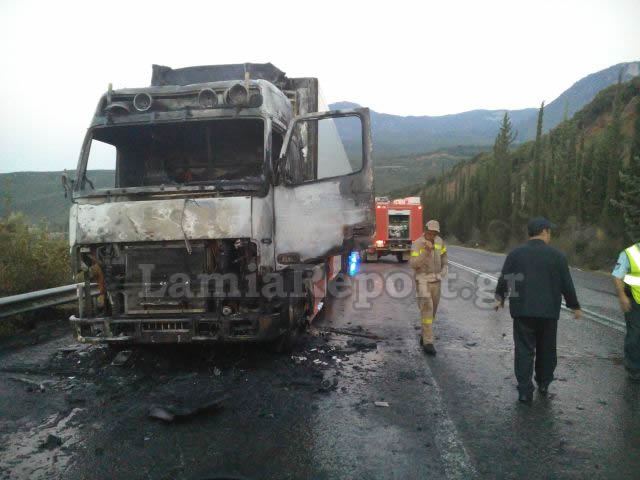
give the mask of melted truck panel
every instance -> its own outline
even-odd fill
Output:
[[[297,253],[303,262],[319,257],[328,251],[339,249],[343,246],[348,228],[355,225],[367,225],[371,223],[370,214],[371,209],[368,202],[356,203],[355,196],[347,196],[341,190],[341,180],[337,180],[299,185],[294,188],[283,186],[276,187],[275,201],[276,221],[276,253]]]
[[[251,213],[251,197],[226,197],[224,198],[209,198],[114,202],[96,205],[81,204],[75,209],[76,220],[71,222],[75,227],[75,233],[69,237],[75,240],[75,244],[89,244],[158,241],[210,239],[215,238],[220,239],[252,236]]]

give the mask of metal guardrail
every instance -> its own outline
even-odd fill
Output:
[[[83,283],[74,284],[26,293],[0,298],[0,318],[5,318],[10,316],[43,308],[77,301],[79,294],[84,287]],[[95,296],[99,293],[97,289],[92,286],[92,295]]]

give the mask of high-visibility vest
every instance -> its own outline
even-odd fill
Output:
[[[445,243],[434,243],[434,249],[440,253],[440,255],[444,255],[447,251],[446,246],[443,244]]]
[[[625,249],[630,265],[630,272],[626,274],[623,280],[630,288],[634,299],[636,303],[640,303],[640,249],[637,244]]]

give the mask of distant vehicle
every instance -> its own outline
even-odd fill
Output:
[[[411,243],[423,233],[423,210],[419,197],[408,197],[401,199],[390,200],[386,197],[376,197],[376,229],[373,244],[369,246],[363,256],[365,262],[376,261],[381,257],[390,254],[396,256],[399,262],[407,262],[411,249]]]
[[[354,269],[352,252],[366,248],[375,228],[369,109],[318,112],[318,80],[314,78],[290,78],[270,63],[204,66],[175,69],[154,65],[151,87],[107,91],[100,100],[83,144],[74,183],[67,186],[73,191],[69,234],[74,274],[81,274],[86,286],[80,296],[79,315],[70,317],[78,339],[86,342],[141,343],[229,341],[286,341],[321,310],[329,281],[339,273]],[[95,190],[90,177],[92,168],[113,170],[113,185]],[[98,283],[99,300],[94,303],[89,282]]]

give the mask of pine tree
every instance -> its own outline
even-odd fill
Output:
[[[640,154],[636,154],[630,161],[629,165],[620,175],[620,200],[614,201],[614,205],[621,209],[624,225],[624,233],[630,242],[636,242],[640,241]]]
[[[548,181],[549,177],[547,163],[547,155],[545,149],[546,142],[541,139],[540,146],[540,179],[537,196],[538,196],[538,207],[534,215],[548,215],[549,182]]]
[[[531,189],[532,207],[532,212],[535,216],[540,208],[540,203],[542,195],[542,166],[541,162],[542,156],[542,142],[541,140],[543,127],[544,105],[544,100],[541,104],[538,114],[536,136],[532,152],[533,152],[533,184]]]
[[[583,130],[579,136],[578,147],[576,161],[577,174],[576,197],[576,202],[575,204],[577,221],[581,224],[584,217],[584,200],[587,194],[584,172],[585,144],[585,136]]]
[[[520,217],[522,199],[521,195],[522,183],[521,177],[518,175],[514,175],[512,182],[512,194],[511,223],[511,231],[513,232],[517,231],[517,227]]]
[[[579,171],[577,154],[578,138],[577,129],[573,120],[568,126],[565,145],[566,153],[567,167],[565,173],[566,175],[563,181],[566,183],[567,189],[565,212],[566,216],[573,214],[577,217],[576,205],[577,201],[579,177]]]
[[[612,210],[612,206],[618,199],[618,185],[620,177],[620,171],[623,165],[623,136],[622,129],[621,72],[620,73],[616,93],[614,98],[612,118],[611,122],[607,129],[604,140],[604,153],[607,164],[606,175],[606,186],[604,204],[602,211],[601,222],[610,230],[616,227],[613,223]]]
[[[511,155],[509,150],[511,145],[515,139],[516,135],[513,131],[508,112],[505,112],[502,123],[494,144],[493,155],[493,191],[489,192],[492,199],[492,205],[491,212],[493,215],[493,219],[498,219],[506,221],[510,218],[511,200],[511,184],[512,162]]]
[[[614,200],[614,205],[622,211],[625,235],[630,242],[636,242],[640,241],[640,101],[636,105],[636,114],[631,149],[631,156],[629,164],[619,176],[620,188],[619,197],[618,201]]]
[[[557,127],[550,135],[550,142],[551,154],[553,165],[553,186],[551,202],[551,214],[557,222],[564,223],[570,214],[574,213],[577,181],[576,155],[577,141],[577,137],[575,125],[573,121],[566,120]]]
[[[598,201],[596,189],[602,185],[602,181],[594,182],[595,177],[594,170],[597,166],[596,157],[596,146],[592,143],[584,150],[582,170],[582,180],[583,218],[591,219],[596,218],[602,205],[601,201]]]
[[[547,195],[548,201],[547,214],[557,222],[562,223],[564,219],[567,186],[565,183],[567,162],[565,145],[566,139],[566,122],[563,122],[549,135],[549,156],[550,160],[549,169],[549,175],[547,181],[549,190]]]

